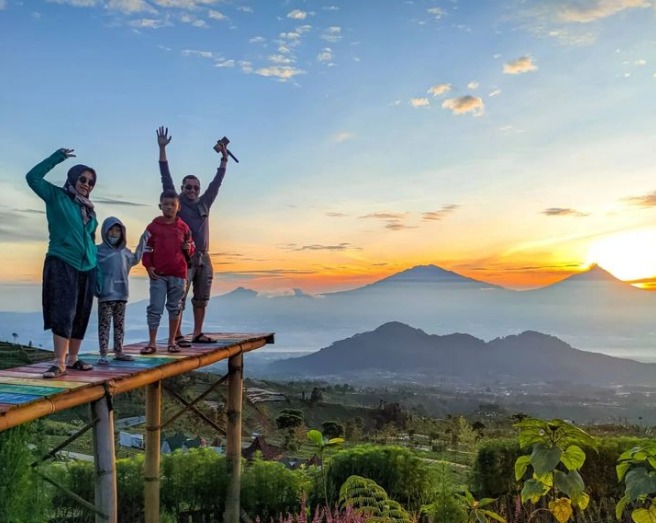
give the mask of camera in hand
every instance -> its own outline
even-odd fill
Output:
[[[218,140],[215,146],[214,145],[214,149],[217,153],[220,152],[220,146],[223,145],[225,146],[227,154],[237,163],[239,163],[239,160],[235,157],[231,151],[227,149],[227,146],[230,142],[230,140],[225,136]]]

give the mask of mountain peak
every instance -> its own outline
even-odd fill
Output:
[[[455,272],[447,270],[433,264],[420,265],[404,270],[374,283],[371,285],[378,285],[388,283],[473,283],[487,287],[496,287],[496,286],[470,278],[461,275]]]
[[[576,273],[556,283],[555,285],[559,285],[569,283],[575,283],[594,282],[601,283],[606,282],[612,284],[617,284],[628,287],[632,287],[613,275],[609,272],[596,264],[592,264],[587,270]]]
[[[222,297],[241,298],[252,298],[257,297],[258,293],[256,291],[240,286],[231,291],[227,293],[222,295]]]

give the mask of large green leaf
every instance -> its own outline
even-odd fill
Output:
[[[536,443],[548,441],[547,430],[547,423],[541,420],[528,418],[513,425],[516,428],[520,429],[520,433],[518,437],[520,448],[525,448]]]
[[[516,461],[514,467],[515,473],[515,477],[517,481],[521,480],[525,474],[528,466],[531,460],[531,456],[529,455],[519,456]]]
[[[542,443],[538,443],[534,447],[530,458],[530,462],[535,472],[539,477],[549,472],[553,471],[560,461],[563,453],[562,449],[556,446],[551,446]]]
[[[307,438],[318,447],[322,447],[323,445],[323,436],[321,432],[317,430],[314,429],[307,432]]]
[[[650,472],[643,466],[639,466],[629,471],[625,477],[625,482],[626,488],[625,493],[629,499],[629,501],[634,501],[640,497],[656,493],[656,473]]]
[[[495,502],[497,500],[494,498],[482,498],[478,503],[478,507],[481,508],[489,505]]]
[[[569,470],[577,470],[581,468],[585,462],[586,456],[585,452],[581,448],[576,445],[570,445],[563,453],[560,460],[565,466]]]
[[[596,439],[581,429],[568,422],[558,419],[547,421],[547,432],[552,441],[557,441],[558,445],[564,448],[572,445],[576,445],[586,447],[597,448],[598,444]]]
[[[507,523],[505,518],[504,518],[500,515],[492,511],[488,510],[480,510],[481,513],[488,518],[497,521],[501,523]]]
[[[619,456],[618,461],[622,461],[629,460],[633,459],[634,454],[640,450],[640,447],[634,447],[624,452]]]
[[[623,480],[625,475],[631,467],[631,463],[624,461],[625,462],[620,462],[616,467],[617,476],[619,481]]]
[[[577,471],[574,470],[567,473],[560,471],[554,471],[554,487],[561,492],[568,496],[574,503],[578,505],[579,500],[584,492],[585,485],[580,475]]]
[[[615,509],[616,517],[619,521],[620,520],[627,504],[628,500],[627,496],[623,496],[619,501],[616,506],[616,511]]]
[[[343,438],[331,438],[326,444],[326,446],[335,446],[341,444],[345,442],[345,439]]]
[[[524,503],[529,500],[535,503],[544,495],[549,491],[549,487],[538,481],[534,479],[530,479],[526,481],[525,480],[523,488],[521,492],[521,498]]]
[[[553,472],[548,472],[540,476],[535,473],[533,474],[533,478],[540,482],[549,487],[553,487],[554,483],[553,474],[554,476]]]

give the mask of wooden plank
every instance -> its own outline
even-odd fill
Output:
[[[43,396],[37,395],[33,395],[14,393],[0,393],[0,403],[4,403],[17,405],[29,403],[36,400],[43,398]]]
[[[20,377],[8,376],[0,375],[0,383],[30,385],[39,386],[43,386],[44,382],[43,378],[35,379]],[[47,381],[47,385],[52,387],[72,389],[83,386],[83,384],[75,381],[57,380],[52,379]]]
[[[71,389],[60,387],[46,386],[45,384],[49,382],[45,382],[38,386],[23,384],[13,384],[0,382],[0,393],[11,393],[40,396],[46,396],[64,392]]]
[[[77,373],[73,374],[72,372],[65,375],[65,382],[74,382],[78,383],[82,386],[96,384],[105,381],[104,377],[94,376],[90,376],[85,373]],[[42,376],[43,372],[39,371],[30,372],[16,371],[14,369],[3,371],[2,375],[3,377],[25,378],[35,380],[43,381]]]

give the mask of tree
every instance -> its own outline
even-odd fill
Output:
[[[397,428],[401,429],[405,428],[409,418],[408,414],[404,411],[399,403],[390,403],[382,402],[380,407],[376,414],[376,419],[377,429],[389,424],[394,424]]]
[[[335,421],[327,421],[322,424],[322,431],[323,435],[329,439],[336,438],[344,436],[344,426]]]
[[[304,421],[303,416],[301,411],[295,411],[291,409],[286,409],[280,412],[282,413],[276,418],[276,425],[278,429],[283,430],[291,430],[302,425]]]
[[[14,332],[13,331],[12,336],[16,345],[17,341],[17,340],[19,336],[18,333]]]
[[[476,442],[477,436],[476,432],[472,428],[466,419],[462,416],[460,416],[457,421],[457,432],[458,442],[464,449],[469,451],[472,450]]]
[[[296,444],[296,437],[295,430],[302,426],[304,422],[303,414],[302,411],[295,409],[284,409],[275,420],[277,428],[281,430],[287,430],[287,434],[285,437],[285,447],[290,450],[295,450]]]
[[[323,394],[322,390],[318,387],[314,387],[312,390],[310,398],[310,404],[314,405],[315,403],[323,401]]]

